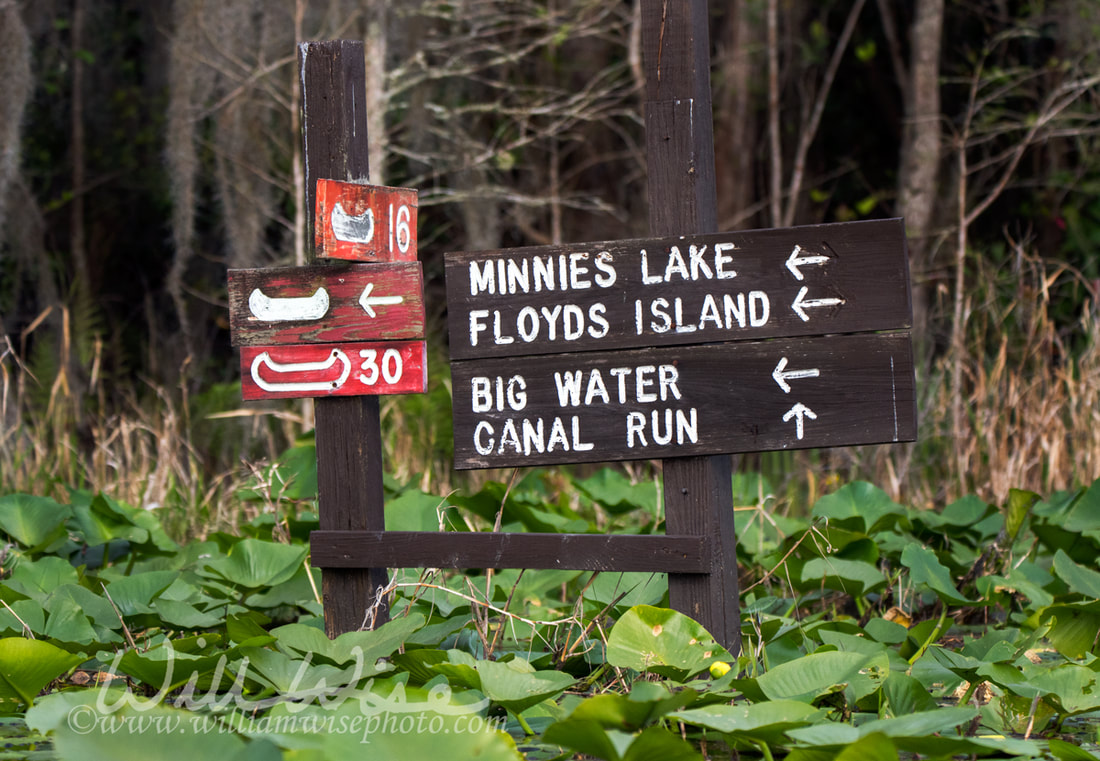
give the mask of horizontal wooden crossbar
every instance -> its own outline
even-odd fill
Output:
[[[709,571],[707,538],[700,536],[507,533],[367,531],[315,531],[311,533],[312,566],[322,568],[512,568],[608,571],[642,571],[684,573],[705,573]]]

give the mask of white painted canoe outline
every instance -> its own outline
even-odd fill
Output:
[[[368,208],[362,215],[356,216],[348,214],[338,201],[334,206],[331,213],[331,223],[334,236],[341,241],[352,243],[368,244],[372,241],[374,233],[374,221],[372,209]]]
[[[267,351],[256,356],[251,365],[251,375],[253,380],[261,389],[270,392],[332,391],[340,388],[350,376],[351,362],[345,353],[339,349],[333,349],[327,359],[313,362],[281,363],[272,360]],[[333,367],[338,360],[343,364],[343,369],[337,380],[301,382],[271,383],[262,379],[259,373],[260,366],[266,366],[278,374],[324,370]]]
[[[319,319],[327,313],[329,306],[329,296],[325,287],[319,287],[312,296],[304,297],[273,298],[267,296],[258,288],[254,289],[249,297],[249,309],[254,317],[264,322],[283,322],[313,320]]]

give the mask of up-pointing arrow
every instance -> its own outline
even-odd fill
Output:
[[[798,267],[802,266],[814,266],[823,264],[829,261],[829,257],[809,252],[808,256],[801,256],[803,250],[800,245],[795,245],[794,249],[789,257],[786,261],[786,266],[795,278],[799,281],[804,281],[804,276]]]
[[[802,440],[804,436],[804,418],[808,418],[812,420],[817,419],[817,415],[809,408],[800,402],[794,405],[783,417],[783,422],[788,422],[793,418],[795,419],[796,429],[796,436],[798,440]]]
[[[786,381],[791,380],[820,377],[820,369],[814,368],[803,370],[785,370],[789,360],[785,357],[782,357],[772,373],[772,377],[784,393],[790,393],[792,386]]]
[[[843,305],[846,301],[841,298],[829,297],[831,298],[805,299],[809,287],[803,286],[798,293],[791,305],[792,310],[798,315],[803,322],[808,322],[810,317],[806,310],[813,308]]]
[[[358,301],[361,306],[370,318],[375,318],[376,314],[373,307],[380,306],[397,305],[403,303],[403,296],[369,296],[373,289],[373,283],[367,283]]]

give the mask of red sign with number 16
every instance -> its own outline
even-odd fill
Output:
[[[417,191],[412,189],[365,185],[320,178],[317,182],[315,217],[315,247],[317,257],[369,262],[417,261]]]

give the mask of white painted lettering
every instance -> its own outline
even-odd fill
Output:
[[[743,292],[736,295],[736,302],[731,294],[724,294],[723,298],[723,302],[725,314],[725,326],[727,330],[732,328],[733,323],[735,320],[739,327],[744,328],[746,324],[745,297]]]
[[[479,271],[478,266],[478,262],[471,260],[469,269],[470,283],[470,291],[472,296],[476,296],[481,292],[487,292],[491,294],[495,294],[495,281],[494,270],[492,261],[485,261],[483,264],[484,268]]]
[[[480,421],[475,428],[474,437],[474,446],[478,453],[482,455],[490,455],[493,450],[495,442],[494,438],[492,437],[493,431],[492,425],[485,421]],[[483,434],[489,437],[486,443],[482,441]]]
[[[514,419],[509,418],[505,422],[504,428],[501,432],[497,454],[504,454],[506,445],[511,447],[515,454],[522,454],[522,445],[520,441],[518,432],[516,428]]]
[[[593,325],[588,328],[588,333],[592,338],[597,339],[602,338],[609,334],[610,325],[605,317],[606,311],[605,305],[601,303],[595,303],[589,309],[589,319]]]
[[[770,302],[766,292],[762,291],[751,291],[749,294],[749,301],[750,323],[752,327],[761,327],[767,324],[770,313]]]
[[[545,448],[544,437],[544,422],[542,418],[537,418],[534,424],[530,419],[525,418],[522,422],[523,440],[523,451],[525,456],[530,456],[533,447],[537,453],[543,453]]]
[[[689,280],[689,275],[686,264],[678,247],[672,246],[670,249],[669,258],[664,275],[664,282],[670,282],[673,274],[677,274],[684,280]]]
[[[618,396],[620,404],[626,404],[626,376],[632,372],[630,368],[621,367],[619,368],[613,368],[609,371],[612,376],[618,379]]]
[[[676,328],[675,333],[688,333],[695,332],[698,327],[694,324],[685,324],[683,318],[683,303],[680,297],[674,298],[674,305]]]
[[[572,406],[577,407],[580,403],[580,396],[582,377],[582,371],[578,370],[571,373],[567,371],[563,373],[558,371],[554,373],[555,382],[557,387],[559,403],[560,407]]]
[[[649,403],[657,400],[657,395],[646,390],[657,382],[649,376],[657,371],[655,366],[643,366],[635,368],[635,380],[636,398],[639,403]]]
[[[493,322],[494,328],[494,342],[499,345],[506,345],[514,342],[514,337],[505,335],[502,334],[501,319],[501,315],[498,310],[494,310],[494,318]]]
[[[709,293],[705,296],[699,323],[699,329],[705,329],[706,322],[713,322],[715,328],[721,329],[722,325],[721,316],[719,312],[717,304],[712,294]]]
[[[705,279],[713,279],[714,274],[709,265],[703,258],[707,249],[706,245],[699,247],[690,244],[689,250],[689,254],[691,273],[691,278],[694,282],[699,279],[700,271],[705,272]]]
[[[552,423],[550,437],[547,446],[547,452],[553,452],[555,445],[561,446],[564,451],[569,451],[569,442],[564,425],[560,417],[555,417]]]
[[[698,443],[698,429],[697,408],[690,408],[690,417],[686,416],[681,409],[676,409],[676,437],[678,446],[687,443]]]
[[[540,311],[548,325],[548,339],[552,341],[556,340],[556,322],[562,310],[562,306],[558,304],[548,311],[548,307],[542,307]]]
[[[611,287],[616,282],[617,274],[613,264],[613,257],[608,251],[602,251],[597,254],[595,258],[595,267],[599,271],[594,277],[595,282],[599,287],[606,288]]]
[[[661,401],[666,401],[670,395],[677,399],[681,399],[681,393],[677,384],[679,375],[678,370],[675,365],[661,365],[658,369],[659,382],[660,386],[660,397]]]
[[[563,315],[563,338],[568,341],[572,341],[581,337],[584,332],[584,314],[580,307],[574,304],[569,304],[564,306]]]
[[[571,428],[572,438],[571,442],[573,451],[588,451],[594,449],[594,444],[590,442],[580,442],[580,436],[579,417],[573,416],[571,420]]]
[[[735,243],[729,242],[715,244],[715,267],[717,279],[722,280],[735,278],[737,273],[731,269],[727,269],[726,265],[733,263],[733,257],[725,254],[726,251],[738,249]]]
[[[653,410],[651,414],[652,426],[651,431],[654,444],[659,445],[666,445],[672,442],[673,434],[673,410],[669,408],[664,409],[665,430],[663,434],[660,429],[660,420],[661,416],[658,410]]]
[[[589,258],[588,252],[574,252],[569,255],[570,267],[570,287],[577,290],[591,288],[591,282],[587,278],[588,268],[581,263],[585,261]]]
[[[551,291],[555,290],[554,269],[554,259],[548,255],[545,260],[541,257],[535,257],[532,266],[532,272],[536,291],[546,290]]]
[[[490,377],[475,377],[471,379],[471,403],[472,411],[476,413],[484,413],[492,410],[492,389]]]
[[[598,368],[591,371],[584,402],[585,406],[590,406],[597,396],[601,398],[604,404],[610,403],[610,398],[600,372]]]
[[[516,294],[520,289],[524,293],[528,293],[530,289],[530,283],[528,267],[528,262],[525,258],[518,262],[514,259],[507,259],[508,291],[509,294]]]
[[[517,318],[517,328],[521,338],[524,342],[529,343],[533,341],[538,337],[540,324],[537,311],[533,307],[527,306],[519,311]]]
[[[650,321],[650,329],[657,333],[665,333],[672,327],[672,319],[666,310],[668,309],[669,303],[665,298],[661,297],[651,302],[650,309],[652,316],[661,318],[662,322],[658,323],[654,321]]]
[[[640,412],[632,412],[628,414],[626,423],[627,427],[627,444],[628,448],[635,448],[635,437],[636,435],[640,446],[644,447],[648,446],[644,433],[646,421],[644,414]]]
[[[487,330],[488,326],[481,321],[489,316],[488,310],[471,310],[469,314],[470,330],[470,346],[477,346],[478,342],[478,334]]]
[[[664,279],[659,275],[650,275],[648,271],[648,256],[646,250],[643,248],[640,252],[641,258],[641,263],[642,281],[644,285],[650,285],[662,283]]]

